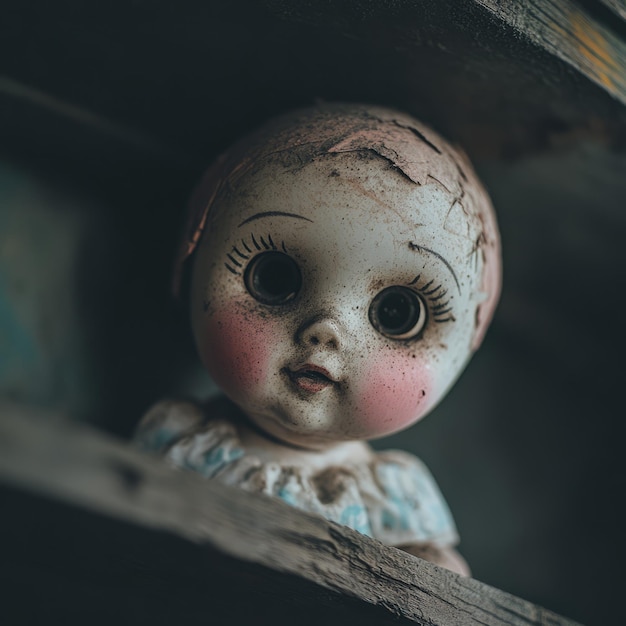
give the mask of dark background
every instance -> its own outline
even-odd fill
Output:
[[[622,465],[626,282],[626,168],[624,107],[594,84],[470,2],[263,2],[184,2],[109,2],[104,9],[76,2],[24,2],[5,7],[0,27],[0,393],[4,399],[55,409],[125,438],[141,415],[155,400],[170,395],[204,396],[214,390],[196,361],[184,310],[169,297],[170,268],[189,193],[206,165],[225,147],[272,115],[322,99],[371,102],[403,109],[421,118],[467,150],[496,205],[503,239],[504,287],[501,303],[484,345],[447,399],[422,423],[376,446],[411,449],[428,463],[450,503],[462,536],[461,548],[476,578],[588,624],[623,623],[620,604],[625,554],[623,499],[626,471]]]

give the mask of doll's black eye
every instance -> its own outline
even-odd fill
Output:
[[[302,285],[302,279],[299,267],[291,257],[281,252],[274,252],[270,251],[258,255],[247,265],[244,275],[245,286],[250,294],[261,303],[271,305],[282,305],[295,298]]]
[[[425,325],[427,316],[427,309],[419,295],[406,287],[394,286],[385,289],[376,296],[370,305],[369,314],[370,321],[376,330],[387,337],[394,339],[413,339],[421,332]]]

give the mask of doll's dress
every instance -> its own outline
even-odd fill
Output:
[[[261,459],[244,448],[238,433],[238,425],[227,400],[223,399],[204,407],[186,402],[164,401],[157,404],[143,418],[135,433],[135,442],[144,450],[159,453],[173,466],[194,471],[225,484],[272,496],[309,513],[315,513],[390,545],[429,543],[444,547],[458,544],[458,536],[450,511],[430,472],[417,457],[401,451],[385,451],[372,454],[367,462],[345,463],[321,469],[304,466],[286,465]]]

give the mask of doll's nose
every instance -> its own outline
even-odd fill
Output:
[[[302,325],[297,333],[297,340],[307,345],[320,346],[334,350],[341,350],[344,346],[344,330],[338,322],[331,318],[325,317],[321,317],[309,321]]]

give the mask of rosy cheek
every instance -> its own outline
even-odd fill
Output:
[[[391,351],[385,351],[376,356],[373,364],[365,374],[357,408],[357,415],[365,437],[390,434],[408,426],[424,414],[431,404],[431,397],[433,390],[432,374],[418,358],[400,358]]]
[[[220,387],[230,394],[250,392],[263,385],[267,377],[268,369],[269,347],[272,341],[272,323],[249,312],[240,310],[234,302],[229,308],[220,310],[213,314],[208,322],[201,347],[201,357],[208,371]]]

